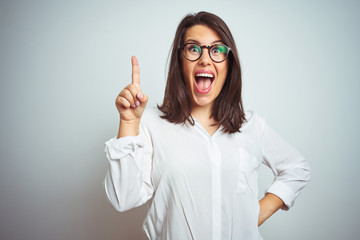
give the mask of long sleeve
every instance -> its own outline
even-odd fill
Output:
[[[109,163],[109,167],[104,182],[106,194],[109,200],[116,210],[121,211],[125,211],[141,205],[147,202],[152,196],[153,192],[153,188],[150,177],[151,171],[151,161],[152,151],[151,144],[145,134],[141,127],[139,136],[130,136],[118,139],[114,138],[111,139],[105,143],[105,152]]]
[[[266,191],[266,193],[273,193],[283,200],[284,203],[283,210],[289,210],[293,205],[296,198],[307,184],[310,180],[310,166],[303,156],[292,146],[285,141],[261,119],[260,122],[262,138],[262,147],[263,163],[268,166],[272,170],[275,177],[274,181]]]

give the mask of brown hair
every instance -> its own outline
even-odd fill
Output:
[[[183,44],[185,34],[188,29],[195,25],[205,25],[216,31],[222,39],[225,45],[229,46],[231,49],[228,59],[229,67],[225,83],[220,93],[214,101],[211,117],[213,117],[222,127],[222,131],[226,133],[231,133],[240,132],[240,128],[245,121],[245,116],[242,102],[241,93],[242,85],[240,64],[235,43],[231,33],[225,22],[216,15],[206,12],[201,12],[194,14],[189,14],[183,18],[178,27],[175,36],[172,47],[170,59],[169,69],[163,104],[157,108],[164,113],[162,118],[177,124],[188,122],[194,126],[194,121],[190,114],[191,110],[190,97],[185,86],[185,81],[182,73],[181,56],[182,58],[180,46]]]

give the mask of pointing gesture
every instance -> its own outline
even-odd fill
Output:
[[[137,135],[140,119],[145,109],[148,99],[146,95],[141,92],[140,87],[140,74],[139,65],[137,60],[135,56],[131,57],[132,67],[132,80],[131,84],[127,85],[119,94],[116,99],[116,106],[118,110],[120,115],[120,119],[119,137],[131,135]],[[132,129],[136,129],[136,131],[128,131]],[[124,134],[120,134],[121,133],[127,132]]]
[[[131,59],[132,65],[132,84],[133,84],[140,88],[140,74],[139,65],[137,60],[135,56],[134,55]]]

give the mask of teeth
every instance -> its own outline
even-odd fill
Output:
[[[196,74],[196,77],[203,77],[211,78],[215,77],[211,74],[207,73],[200,73]]]

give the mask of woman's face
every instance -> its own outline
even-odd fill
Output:
[[[203,53],[199,59],[193,62],[186,59],[182,53],[182,66],[186,87],[191,99],[191,105],[192,109],[199,107],[212,107],[214,101],[219,94],[225,82],[228,70],[228,59],[219,63],[212,61],[209,55],[209,49],[203,47]],[[184,44],[191,43],[197,43],[202,46],[204,45],[209,46],[218,43],[224,43],[217,33],[217,32],[204,25],[195,25],[186,31],[184,39]]]

